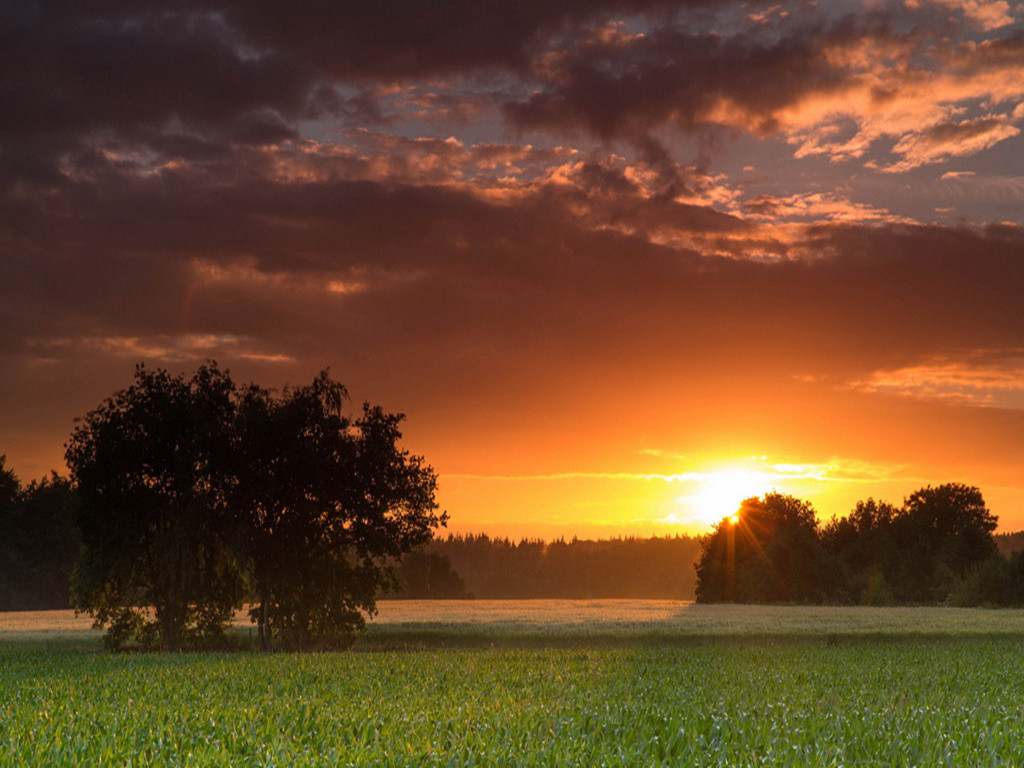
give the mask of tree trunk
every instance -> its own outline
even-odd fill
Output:
[[[269,605],[270,597],[269,590],[265,585],[261,591],[259,612],[258,619],[258,633],[260,650],[264,652],[269,652],[273,651],[272,644],[271,629],[269,625]]]

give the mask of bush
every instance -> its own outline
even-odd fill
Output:
[[[861,604],[869,606],[883,606],[892,604],[893,601],[891,592],[885,578],[884,573],[880,570],[876,570],[870,574],[867,585],[861,595]]]
[[[1020,602],[1013,590],[1013,576],[1009,562],[999,554],[980,563],[955,585],[949,597],[950,604],[961,607],[982,606],[1005,606]]]

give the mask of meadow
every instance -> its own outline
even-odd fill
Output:
[[[211,654],[104,654],[87,621],[64,614],[0,614],[0,765],[267,766],[360,765],[1024,765],[1024,611],[932,608],[830,608],[709,606],[653,601],[476,601],[469,603],[387,603],[353,652],[305,655]]]

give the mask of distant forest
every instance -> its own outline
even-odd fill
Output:
[[[605,540],[558,539],[547,543],[538,539],[521,539],[518,543],[506,538],[492,538],[482,534],[433,539],[422,553],[406,555],[402,565],[402,581],[407,597],[447,597],[470,596],[489,599],[568,598],[576,599],[607,598],[694,599],[696,580],[694,565],[701,555],[701,538],[685,536],[638,538],[620,538]],[[427,559],[433,562],[440,581],[448,589],[424,589],[426,570],[423,565]],[[444,579],[445,562],[462,579],[463,585]]]

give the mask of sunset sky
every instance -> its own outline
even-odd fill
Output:
[[[404,444],[436,469],[451,531],[552,538],[704,532],[743,498],[775,489],[809,499],[824,521],[870,496],[898,503],[919,486],[955,481],[978,485],[1006,532],[1024,524],[1024,3],[944,0],[782,3],[640,0],[383,0],[343,3],[248,0],[0,2],[0,453],[24,481],[64,468],[63,447],[75,419],[130,382],[135,363],[187,372],[212,357],[239,379],[276,387],[307,382],[324,366],[360,401],[407,413]]]

